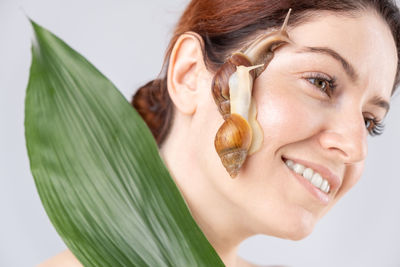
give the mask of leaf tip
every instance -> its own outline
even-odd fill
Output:
[[[27,17],[29,21],[30,22],[36,36],[41,29],[41,25],[40,27],[39,24],[37,24],[34,20],[29,17]]]
[[[19,8],[20,10],[27,19],[31,25],[34,31],[35,36],[36,36],[38,31],[41,27],[30,17],[22,6],[19,6]]]

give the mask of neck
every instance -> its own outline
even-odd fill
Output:
[[[190,149],[186,149],[177,142],[173,141],[181,138],[175,138],[167,141],[160,150],[162,156],[174,180],[181,192],[187,204],[194,219],[225,265],[231,267],[236,267],[240,265],[241,260],[237,255],[237,250],[240,243],[245,239],[251,235],[245,228],[242,222],[240,213],[236,211],[235,206],[224,198],[215,188],[210,182],[210,178],[204,176],[197,165],[196,155],[192,154]]]

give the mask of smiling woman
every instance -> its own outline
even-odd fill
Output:
[[[329,1],[252,1],[239,0],[231,2],[222,1],[192,0],[177,26],[166,55],[163,76],[143,86],[134,97],[132,103],[146,121],[158,143],[162,157],[184,197],[195,220],[226,266],[254,266],[237,256],[238,245],[249,236],[260,234],[294,240],[303,239],[311,233],[315,225],[361,177],[367,152],[367,136],[382,134],[382,122],[389,109],[389,102],[399,82],[400,13],[392,1],[345,0]],[[236,178],[232,179],[216,151],[214,140],[221,125],[230,121],[237,128],[234,117],[238,117],[252,133],[248,146],[257,139],[261,145],[253,154],[246,154],[238,169]],[[237,72],[240,85],[251,93],[247,112],[254,114],[255,122],[243,117],[232,108],[232,74]],[[228,101],[227,112],[221,115],[212,91],[218,71],[229,63],[231,70],[222,83],[221,96]],[[247,53],[249,47],[256,47],[280,32],[289,38],[279,42],[275,40],[254,58]],[[240,79],[239,68],[262,64],[264,69],[251,71]],[[232,138],[242,138],[244,134],[238,130],[224,139],[228,142]],[[290,7],[292,11],[287,26],[281,27]],[[232,55],[239,55],[246,59],[235,62]],[[253,133],[258,131],[258,126],[262,134],[256,137]],[[237,151],[247,150],[237,144]]]

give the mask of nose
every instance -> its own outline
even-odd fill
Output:
[[[353,164],[364,160],[367,155],[367,131],[365,127],[364,117],[361,113],[355,114],[351,114],[344,112],[332,114],[326,122],[324,130],[319,134],[319,142],[321,146],[330,157],[334,157],[338,160],[346,164]]]

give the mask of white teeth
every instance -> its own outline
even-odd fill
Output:
[[[308,180],[310,181],[314,174],[314,171],[310,168],[306,168],[303,173],[303,177],[304,177]]]
[[[302,175],[304,171],[305,167],[302,165],[297,163],[292,167],[294,171],[295,172],[298,174],[301,174]]]
[[[322,184],[323,183],[323,179],[319,173],[315,173],[312,178],[311,181],[311,183],[315,186],[319,188]]]
[[[302,175],[306,179],[311,182],[311,184],[318,188],[322,191],[326,193],[330,192],[330,186],[328,181],[324,179],[321,175],[310,168],[306,168],[303,164],[296,163],[291,160],[285,160],[285,164],[292,170],[298,174]]]
[[[321,186],[320,187],[322,191],[327,192],[328,187],[329,185],[327,181],[325,180],[323,180],[323,182]]]
[[[285,162],[288,167],[291,168],[293,167],[294,163],[292,160],[286,160],[286,162]]]

